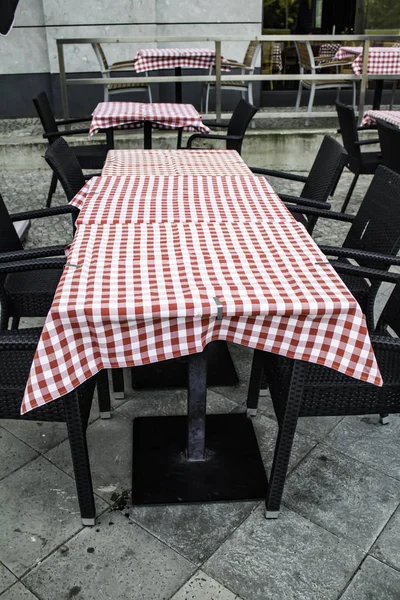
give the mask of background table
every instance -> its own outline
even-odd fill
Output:
[[[144,148],[151,148],[151,136],[152,128],[171,129],[176,129],[188,131],[197,131],[203,133],[209,133],[210,129],[202,123],[201,117],[193,105],[188,104],[160,103],[116,102],[103,102],[98,104],[92,115],[92,119],[89,133],[89,137],[101,130],[106,130],[108,145],[113,149],[113,129],[128,129],[144,127]]]
[[[377,120],[383,121],[400,128],[400,111],[388,111],[374,110],[370,110],[365,112],[362,120],[361,126],[371,126],[375,125]]]

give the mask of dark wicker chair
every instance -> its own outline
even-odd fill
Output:
[[[60,182],[65,192],[68,202],[70,202],[83,186],[85,183],[85,178],[81,167],[73,150],[64,139],[61,137],[56,140],[46,149],[45,156],[46,161],[52,169],[55,176]]]
[[[213,140],[226,140],[226,148],[230,150],[235,150],[241,155],[242,144],[247,128],[258,109],[254,106],[242,98],[236,106],[233,112],[231,119],[227,125],[213,121],[204,123],[211,127],[216,127],[227,128],[227,134],[225,135],[213,133],[208,134],[202,133],[193,134],[188,140],[187,144],[187,148],[191,150],[194,140],[198,139]]]
[[[359,141],[357,123],[353,108],[337,101],[336,106],[338,116],[339,124],[344,146],[349,155],[348,169],[354,174],[354,177],[342,206],[341,212],[345,212],[357,182],[359,175],[374,174],[377,168],[382,162],[381,153],[376,151],[372,152],[361,152],[361,147],[367,145],[378,144],[380,139],[371,139]]]
[[[0,331],[0,419],[8,419],[59,422],[65,422],[67,426],[76,483],[77,494],[83,525],[95,525],[95,507],[87,445],[86,432],[92,401],[96,378],[92,378],[67,395],[46,405],[32,410],[24,415],[20,415],[20,408],[30,368],[41,332],[40,328]],[[104,379],[105,370],[98,375]]]
[[[400,128],[397,127],[385,122],[377,121],[377,128],[381,147],[383,164],[397,173],[400,173]]]
[[[87,134],[90,128],[59,129],[60,126],[82,123],[90,121],[91,117],[62,120],[56,120],[46,92],[40,92],[33,100],[37,112],[44,130],[43,136],[47,139],[50,145],[61,136],[67,136],[79,134]],[[102,169],[109,147],[105,144],[95,144],[74,146],[73,151],[77,158],[82,169]],[[54,173],[53,174],[47,199],[46,206],[50,206],[52,197],[56,189],[57,179]]]
[[[384,269],[395,263],[395,257],[400,248],[400,175],[381,165],[377,169],[358,212],[356,216],[330,211],[324,211],[311,208],[294,206],[288,209],[293,213],[304,213],[330,219],[351,223],[351,226],[341,248],[323,245],[319,248],[329,256],[338,257],[340,262],[346,264],[349,258],[355,260],[358,264],[372,268]],[[359,303],[366,316],[370,328],[373,329],[373,303],[380,284],[376,281],[372,282],[350,274],[340,275]]]
[[[298,175],[286,172],[255,167],[251,167],[252,172],[256,174],[271,176],[305,183],[299,197],[286,194],[278,194],[283,201],[299,205],[325,209],[331,207],[327,202],[329,197],[333,195],[341,175],[344,167],[348,164],[348,154],[341,144],[329,136],[325,136],[313,163],[308,176]],[[296,219],[304,224],[309,232],[311,234],[319,217],[297,213],[295,215]]]
[[[257,404],[261,373],[265,373],[279,427],[266,499],[266,518],[277,518],[279,510],[298,417],[307,416],[336,416],[374,414],[379,414],[384,417],[389,413],[400,413],[400,340],[391,336],[388,331],[388,326],[400,337],[400,283],[397,284],[379,320],[376,332],[370,337],[383,379],[384,384],[381,388],[352,378],[325,367],[268,353],[255,351],[253,360],[248,399],[250,410]],[[360,268],[356,267],[358,274],[392,282],[399,281],[399,275]]]

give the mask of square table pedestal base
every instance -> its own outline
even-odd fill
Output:
[[[185,357],[153,363],[132,368],[131,372],[133,389],[151,389],[187,387],[188,381],[188,362],[189,356]],[[207,365],[207,387],[226,386],[232,386],[237,384],[239,380],[226,342],[224,341],[217,341],[209,343],[206,349]]]
[[[205,440],[206,452],[204,461],[188,461],[186,452],[187,416],[159,417],[140,417],[133,420],[133,452],[132,501],[134,505],[143,505],[248,500],[265,498],[267,487],[267,479],[251,420],[245,415],[207,415]]]

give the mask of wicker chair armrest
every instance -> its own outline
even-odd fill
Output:
[[[286,194],[279,194],[280,199],[285,202],[289,202],[301,205],[301,206],[312,207],[319,209],[324,210],[330,209],[331,207],[330,203],[318,201]]]
[[[395,284],[400,282],[400,274],[393,272],[380,270],[344,262],[340,261],[330,261],[330,263],[338,273],[343,274],[357,276],[365,279],[376,280]]]
[[[225,135],[215,134],[204,134],[198,133],[200,134],[195,134],[193,135],[188,139],[187,146],[188,149],[191,149],[193,141],[197,138],[207,139],[224,140],[241,140],[242,136]]]
[[[71,124],[87,122],[92,120],[92,116],[88,116],[86,117],[79,118],[63,119],[57,119],[56,121],[57,125],[67,125]]]
[[[17,272],[29,271],[38,270],[51,269],[64,268],[66,261],[66,257],[56,256],[58,257],[50,257],[34,260],[24,260],[5,263],[0,263],[0,274],[7,274]]]
[[[387,336],[381,335],[383,336],[377,335],[372,335],[370,337],[375,353],[381,351],[400,352],[400,338],[394,338],[388,335]]]
[[[31,210],[18,213],[14,213],[10,215],[11,221],[13,222],[25,220],[35,219],[65,214],[71,214],[76,216],[79,212],[77,208],[68,204],[64,204],[66,205],[57,206],[41,209]]]
[[[290,211],[295,214],[300,214],[316,216],[350,223],[354,220],[355,216],[353,215],[331,211],[318,209],[304,206],[305,207],[295,206],[286,206]]]
[[[379,144],[380,142],[379,138],[373,138],[375,139],[363,140],[358,140],[354,142],[356,144],[354,145],[360,146],[376,144]]]
[[[306,176],[299,175],[287,172],[268,169],[256,167],[250,167],[250,169],[253,173],[263,175],[267,175],[286,179],[305,183],[307,180]]]
[[[56,246],[50,246],[38,248],[26,249],[19,250],[10,252],[5,252],[0,254],[0,264],[10,262],[25,260],[29,260],[48,257],[52,257],[60,255],[65,258],[65,246],[58,245]]]
[[[318,60],[318,64],[314,64],[316,69],[321,69],[330,67],[339,66],[350,65],[355,60],[343,59],[337,59],[333,62],[327,62],[332,58],[328,56],[325,60],[322,56],[322,58],[317,58],[314,60]]]
[[[53,132],[43,133],[43,138],[47,138],[45,139],[51,138],[56,136],[61,137],[74,135],[79,134],[88,134],[90,129],[91,128],[76,128],[78,129],[65,130]]]
[[[400,265],[400,256],[393,256],[380,253],[342,247],[337,247],[325,245],[320,245],[319,248],[327,255],[336,256],[340,258],[351,258],[355,259],[377,261],[387,265]]]
[[[21,350],[19,351],[28,350],[35,351],[39,341],[42,330],[42,328],[38,327],[36,328],[26,328],[15,330],[5,330],[0,332],[0,351]]]

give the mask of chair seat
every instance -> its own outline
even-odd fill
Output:
[[[351,87],[353,86],[352,82],[350,82],[347,80],[332,80],[326,79],[310,81],[312,80],[303,79],[305,80],[302,80],[303,84],[304,84],[311,87],[312,83],[314,83],[318,86],[332,86],[339,87],[337,86],[347,87]]]
[[[14,273],[7,275],[4,285],[4,289],[10,304],[10,311],[13,316],[46,316],[51,306],[56,288],[62,274],[62,269],[43,269],[45,270],[30,271]]]
[[[147,90],[148,88],[148,84],[138,83],[120,83],[118,84],[110,84],[108,87],[109,91],[125,90],[132,89],[140,89]]]

